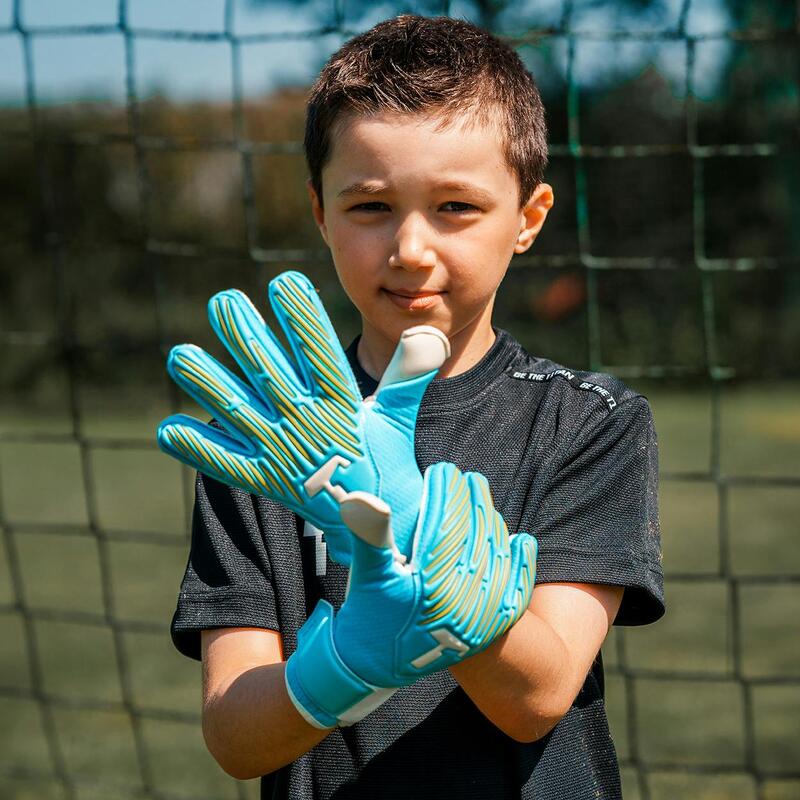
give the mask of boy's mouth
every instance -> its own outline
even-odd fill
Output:
[[[403,292],[394,292],[384,288],[383,290],[391,301],[397,306],[406,310],[424,310],[432,307],[440,302],[443,292],[435,291]]]

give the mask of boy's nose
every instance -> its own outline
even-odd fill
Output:
[[[436,253],[430,245],[432,234],[426,222],[417,216],[411,216],[406,218],[397,230],[394,251],[389,259],[389,266],[412,271],[426,268],[430,269],[436,266]]]

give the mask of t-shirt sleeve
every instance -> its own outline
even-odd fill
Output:
[[[238,489],[230,487],[198,473],[192,521],[190,553],[171,627],[172,642],[181,653],[195,659],[200,659],[200,630],[218,627],[258,627],[279,631],[272,571],[253,496]]]
[[[637,396],[621,403],[612,411],[589,417],[573,438],[543,497],[537,513],[534,533],[539,543],[536,583],[559,582],[597,583],[624,586],[625,591],[615,624],[628,625],[648,624],[664,614],[663,578],[658,510],[658,465],[657,442],[650,408],[645,398]]]

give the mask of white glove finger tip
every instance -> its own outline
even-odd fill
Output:
[[[403,377],[414,377],[433,370],[438,370],[451,354],[451,350],[449,341],[445,334],[433,326],[417,326],[407,329],[402,333],[398,347],[402,349],[397,371]]]
[[[353,491],[340,504],[340,514],[346,526],[363,541],[373,546],[383,548],[392,548],[394,540],[391,529],[391,509],[385,502],[376,496],[362,491]]]
[[[387,503],[377,496],[368,492],[362,491],[351,491],[341,503],[342,507],[349,507],[364,506],[372,509],[375,513],[379,513],[383,515],[389,515],[391,510]]]
[[[400,385],[409,380],[428,374],[430,380],[450,355],[450,346],[447,337],[439,330],[430,326],[415,326],[404,331],[401,335],[389,364],[384,372],[376,391],[378,395],[396,385]],[[418,390],[421,396],[429,381],[422,383]]]

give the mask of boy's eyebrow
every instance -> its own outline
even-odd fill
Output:
[[[367,182],[358,181],[349,185],[339,192],[337,196],[340,197],[358,194],[376,194],[385,190],[385,187],[381,185]]]
[[[477,185],[462,181],[444,181],[435,185],[436,190],[451,191],[469,193],[481,199],[488,201],[491,194]],[[338,197],[343,197],[360,194],[373,195],[386,191],[387,187],[385,185],[373,182],[357,181],[342,189],[338,194]]]

